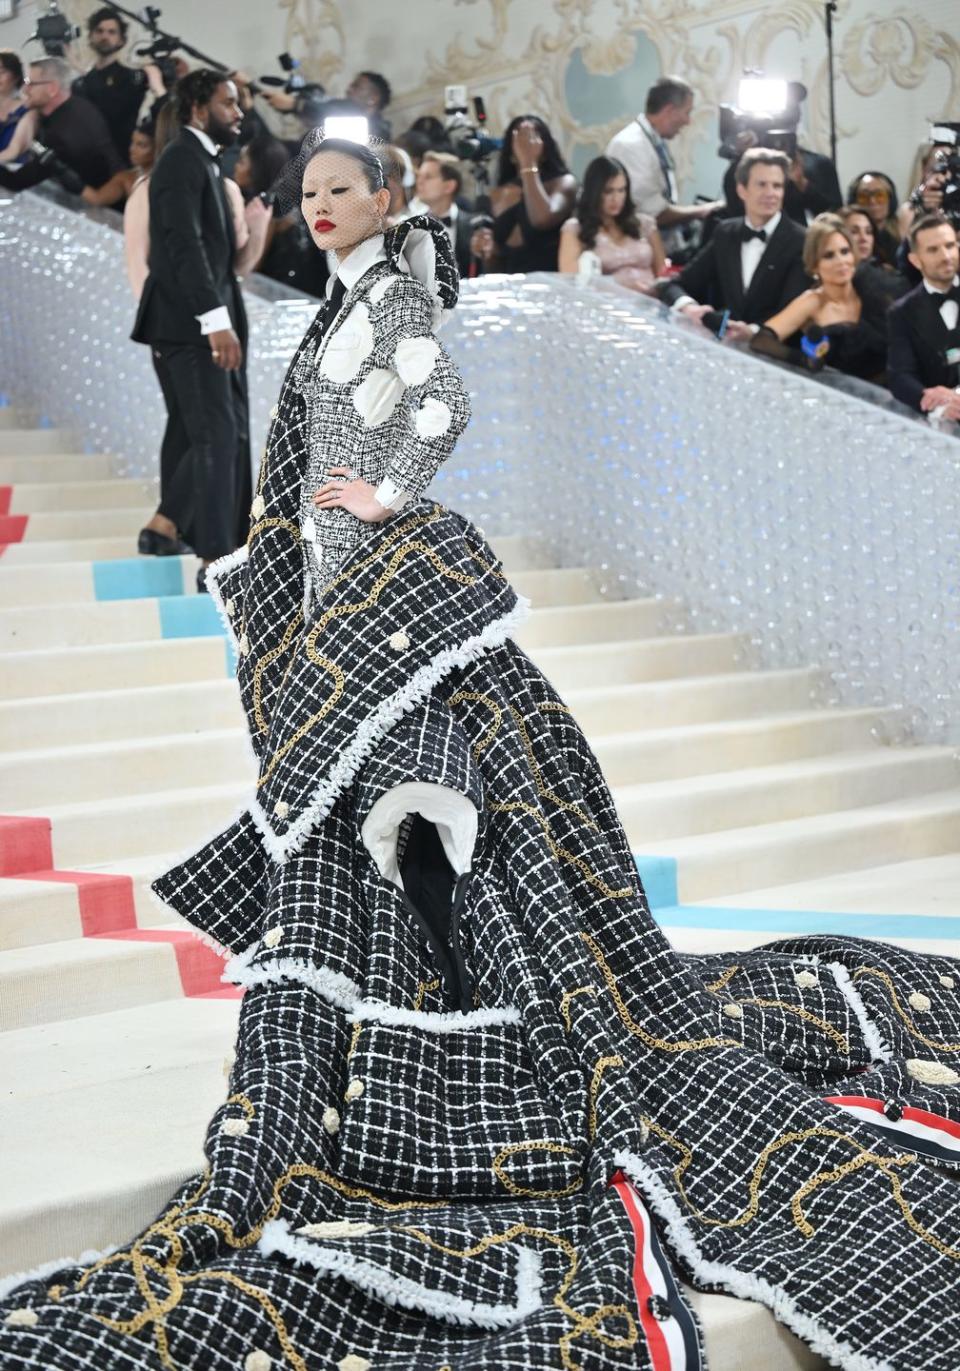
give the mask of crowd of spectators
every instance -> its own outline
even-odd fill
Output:
[[[763,146],[751,129],[739,134],[718,196],[682,204],[670,143],[691,121],[695,92],[679,77],[661,77],[646,93],[642,111],[629,119],[577,181],[548,123],[531,112],[511,119],[481,184],[476,161],[462,162],[448,123],[424,114],[395,138],[389,117],[391,86],[380,72],[358,72],[338,98],[311,84],[299,90],[258,89],[242,71],[224,75],[243,114],[239,141],[220,156],[225,190],[232,213],[239,274],[255,270],[311,295],[323,296],[330,266],[315,250],[299,212],[272,213],[272,188],[297,147],[296,131],[341,114],[363,115],[380,150],[390,194],[389,223],[429,210],[446,225],[462,275],[556,271],[581,277],[608,276],[622,286],[655,297],[695,328],[711,330],[721,340],[817,371],[826,366],[891,389],[896,398],[938,421],[960,419],[960,338],[956,216],[944,216],[944,148],[929,144],[919,153],[912,194],[901,204],[893,181],[884,171],[864,170],[842,191],[832,160],[795,143],[788,151]],[[107,4],[89,17],[87,35],[93,63],[79,75],[63,58],[41,57],[23,67],[16,52],[0,49],[0,185],[17,191],[53,177],[90,204],[124,210],[130,285],[138,295],[147,272],[149,177],[178,125],[175,77],[187,74],[185,62],[126,66],[127,21]],[[277,115],[287,119],[289,137],[276,136]]]

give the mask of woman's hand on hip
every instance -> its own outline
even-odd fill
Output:
[[[385,520],[393,513],[376,499],[374,486],[362,479],[329,481],[319,488],[314,497],[314,504],[319,509],[345,509],[363,522],[377,523]],[[350,477],[349,467],[330,468],[329,475],[333,477]]]

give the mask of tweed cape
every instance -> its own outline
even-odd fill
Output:
[[[957,1159],[960,967],[948,960],[850,940],[807,937],[727,958],[679,958],[650,917],[629,847],[595,759],[565,705],[509,636],[519,607],[491,551],[466,520],[421,500],[353,554],[317,604],[326,626],[312,649],[344,675],[318,664],[281,618],[240,657],[240,682],[263,775],[301,725],[286,719],[284,672],[323,714],[283,756],[287,820],[250,812],[157,883],[162,897],[233,954],[225,974],[245,989],[232,1077],[206,1135],[207,1166],[133,1243],[84,1264],[59,1263],[8,1290],[0,1311],[0,1366],[11,1367],[394,1371],[706,1367],[702,1338],[680,1279],[759,1300],[821,1353],[853,1371],[954,1371],[959,1340],[960,1191],[945,1167]],[[425,948],[359,835],[378,799],[412,779],[446,786],[477,810],[464,940],[477,991],[470,1013],[450,1012]],[[273,595],[269,531],[252,539],[250,554],[213,575],[236,630],[253,634],[257,595]],[[257,689],[255,663],[281,648],[278,671]],[[349,767],[333,773],[360,732],[365,742]],[[301,802],[311,825],[288,841]]]

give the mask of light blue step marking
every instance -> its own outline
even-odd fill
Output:
[[[167,639],[218,636],[225,636],[225,631],[212,599],[208,594],[195,595],[179,595],[158,598],[158,605],[162,638]]]
[[[634,854],[635,861],[651,910],[661,906],[676,906],[678,902],[677,871],[676,860],[668,857]]]
[[[137,558],[97,561],[92,564],[95,597],[99,602],[157,597],[169,597],[182,596],[184,592],[184,565],[179,557],[157,558],[135,557]]]

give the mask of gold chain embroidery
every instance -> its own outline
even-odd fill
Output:
[[[269,666],[289,648],[292,638],[303,623],[303,608],[297,610],[287,627],[280,643],[257,660],[253,675],[253,712],[260,733],[268,732],[269,724],[262,711],[262,677]]]
[[[597,995],[597,987],[590,985],[586,985],[564,992],[559,1007],[565,1024],[565,1030],[568,1034],[572,1028],[570,1005],[571,1001],[577,997],[587,994]]]
[[[424,981],[419,981],[417,991],[414,997],[412,1007],[414,1011],[421,1011],[426,993],[437,990],[440,985],[440,979],[435,979],[428,982]]]
[[[525,720],[514,707],[510,706],[510,711],[521,737],[522,744],[528,760],[539,796],[566,812],[571,813],[592,831],[597,831],[597,824],[592,820],[576,805],[563,799],[544,785],[541,769],[536,758]]]
[[[316,654],[308,643],[307,651],[312,661],[328,671],[334,680],[333,690],[319,710],[312,715],[273,753],[266,763],[257,784],[258,789],[267,784],[274,771],[287,753],[299,743],[336,705],[344,692],[346,679],[342,670],[333,662]]]
[[[363,1027],[363,1022],[357,1022],[352,1026],[351,1041],[346,1056],[348,1062],[355,1052]]]
[[[567,1186],[561,1190],[547,1191],[535,1190],[518,1186],[507,1174],[504,1168],[506,1159],[518,1153],[540,1151],[559,1155],[576,1156],[574,1149],[549,1140],[537,1140],[517,1143],[506,1146],[495,1156],[492,1166],[495,1175],[506,1190],[519,1197],[536,1198],[562,1198],[574,1193],[583,1186],[583,1176],[578,1176]]]
[[[708,992],[715,993],[725,988],[740,968],[738,964],[733,966],[726,968],[719,978],[715,981],[705,986],[705,988]]]
[[[595,939],[587,932],[582,931],[580,936],[587,944],[597,963],[620,1018],[628,1030],[650,1047],[669,1052],[696,1051],[724,1047],[741,1047],[740,1043],[733,1039],[712,1037],[708,1038],[672,1041],[655,1037],[633,1019],[622,998],[615,977]]]
[[[734,1002],[741,1004],[752,1004],[762,1007],[777,1008],[797,1016],[819,1029],[834,1041],[842,1052],[849,1053],[850,1049],[848,1039],[835,1027],[803,1007],[779,1000],[758,997],[738,999]]]
[[[236,1094],[229,1097],[226,1101],[226,1105],[236,1104],[240,1104],[244,1111],[248,1121],[252,1121],[256,1115],[256,1111],[254,1105],[246,1095],[242,1094]]]
[[[466,690],[460,690],[447,700],[448,707],[452,708],[463,701],[472,701],[483,704],[489,708],[494,717],[493,723],[488,731],[472,748],[473,755],[476,761],[497,735],[501,726],[503,713],[502,709],[491,696],[478,692]]]
[[[592,1142],[595,1138],[597,1125],[597,1098],[604,1071],[610,1066],[621,1067],[625,1064],[619,1054],[600,1058],[594,1069],[589,1091],[588,1139]]]
[[[247,546],[251,546],[255,538],[261,533],[271,528],[280,528],[290,532],[296,543],[301,543],[301,532],[299,526],[293,521],[273,517],[269,517],[260,520],[252,526],[247,539]]]
[[[533,817],[542,827],[546,841],[555,859],[565,861],[574,866],[588,883],[606,897],[616,899],[628,897],[636,893],[633,886],[614,888],[606,884],[590,867],[584,859],[564,848],[557,843],[550,832],[548,820],[537,807],[521,801],[491,802],[488,807],[491,813],[498,813],[522,811]]]
[[[932,1049],[939,1052],[960,1052],[960,1043],[939,1043],[928,1037],[918,1028],[912,1017],[902,1006],[897,990],[891,977],[880,969],[871,967],[861,967],[853,974],[852,979],[854,983],[862,976],[872,976],[885,984],[890,993],[894,1009],[904,1022],[912,1035]]]

